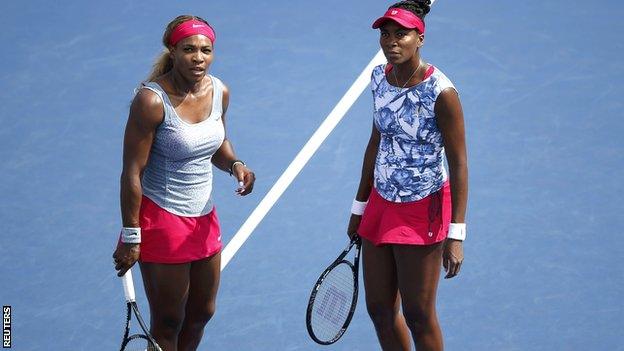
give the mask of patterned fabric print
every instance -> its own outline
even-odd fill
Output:
[[[454,87],[448,78],[436,68],[431,76],[416,86],[404,89],[392,86],[386,80],[383,64],[373,70],[371,81],[374,103],[374,122],[381,135],[380,144],[375,167],[375,187],[380,195],[388,201],[399,202],[417,201],[439,190],[447,178],[444,162],[444,148],[441,133],[437,125],[434,110],[435,102],[440,92],[446,88]]]
[[[222,100],[223,84],[217,77],[209,76],[213,83],[213,94],[212,109],[206,119],[197,123],[191,124],[185,121],[179,116],[164,90],[155,82],[146,83],[142,88],[148,89],[158,94],[162,101],[165,113],[163,122],[157,129],[150,153],[149,160],[144,172],[142,180],[143,193],[159,206],[169,212],[180,216],[191,217],[202,216],[212,211],[213,205],[212,196],[212,182],[213,178],[211,158],[222,144],[225,134],[222,118]]]

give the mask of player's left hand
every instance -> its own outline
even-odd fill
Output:
[[[445,279],[452,278],[459,274],[464,259],[463,248],[463,242],[458,240],[452,239],[446,239],[444,244],[443,255],[443,265],[446,273]]]
[[[252,192],[255,181],[255,174],[251,170],[241,163],[236,163],[232,172],[238,181],[239,186],[236,190],[236,194],[243,196],[247,195]]]

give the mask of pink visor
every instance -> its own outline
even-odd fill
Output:
[[[424,34],[425,30],[425,23],[420,18],[410,11],[404,9],[398,8],[389,8],[383,16],[379,18],[372,24],[372,28],[376,29],[382,26],[386,21],[390,20],[394,21],[403,27],[410,29],[416,29],[419,33]]]
[[[213,46],[216,38],[214,30],[210,26],[203,22],[198,20],[193,19],[184,22],[175,27],[170,36],[169,45],[174,46],[181,40],[190,36],[197,35],[203,35],[209,38]]]

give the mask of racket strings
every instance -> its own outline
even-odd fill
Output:
[[[129,338],[128,342],[124,347],[123,351],[156,351],[157,349],[147,338],[146,336],[142,335],[134,335]]]
[[[339,264],[330,271],[321,284],[316,294],[312,309],[310,324],[315,335],[319,340],[326,341],[332,340],[341,334],[345,323],[349,317],[353,303],[354,283],[354,274],[351,266],[344,262]]]

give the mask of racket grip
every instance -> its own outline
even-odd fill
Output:
[[[135,300],[135,293],[132,276],[131,269],[129,269],[122,277],[122,283],[124,291],[126,302],[134,302]]]

